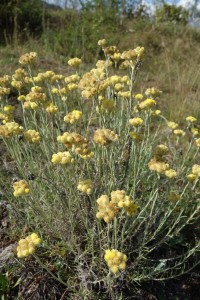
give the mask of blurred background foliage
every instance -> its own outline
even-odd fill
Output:
[[[150,11],[148,6],[141,0],[130,1],[124,0],[76,0],[54,1],[54,5],[41,0],[1,0],[0,5],[0,40],[2,45],[21,43],[32,38],[42,39],[46,47],[60,55],[76,56],[81,56],[87,59],[93,58],[95,54],[97,40],[103,37],[109,37],[110,42],[119,42],[123,35],[133,30],[132,25],[143,28],[144,24],[165,24],[173,31],[175,26],[186,26],[190,20],[190,16],[194,14],[195,8],[198,15],[197,3],[196,1],[196,8],[192,7],[190,11],[174,5],[170,5],[162,1],[156,1],[154,14]]]
[[[106,38],[109,44],[115,44],[120,50],[134,48],[138,46],[146,47],[145,62],[138,78],[139,86],[136,81],[136,90],[155,86],[162,90],[165,96],[162,105],[170,118],[176,118],[177,121],[182,119],[189,111],[195,115],[200,114],[199,107],[200,53],[199,48],[200,40],[200,27],[194,25],[200,14],[197,0],[194,0],[194,5],[187,10],[177,6],[159,0],[155,2],[154,13],[142,0],[54,0],[54,5],[40,0],[0,0],[0,74],[7,73],[12,73],[14,68],[18,65],[18,57],[25,52],[36,51],[40,58],[40,71],[50,69],[64,74],[68,70],[67,63],[68,58],[77,56],[85,61],[89,69],[96,59],[103,59],[102,54],[98,48],[97,41],[102,38]]]

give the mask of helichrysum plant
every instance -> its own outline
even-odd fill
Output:
[[[83,299],[86,293],[91,300],[94,290],[90,287],[100,282],[104,284],[105,297],[110,295],[115,299],[119,299],[118,289],[113,288],[125,279],[128,286],[138,281],[153,279],[161,280],[178,276],[193,268],[197,264],[196,257],[200,245],[197,239],[186,241],[180,254],[173,257],[170,250],[161,256],[162,249],[170,246],[189,224],[194,224],[199,218],[199,191],[198,187],[200,174],[199,155],[200,142],[199,119],[188,115],[180,126],[175,120],[167,120],[162,113],[160,99],[162,92],[154,87],[136,91],[134,85],[137,74],[144,61],[145,51],[143,47],[121,51],[115,46],[109,46],[104,38],[97,43],[105,55],[105,60],[98,60],[92,69],[85,72],[81,58],[71,58],[68,62],[71,74],[65,76],[49,70],[37,73],[37,54],[33,52],[22,55],[19,60],[21,68],[17,69],[12,76],[5,75],[0,78],[0,136],[16,165],[19,179],[7,188],[5,193],[19,216],[18,224],[21,228],[25,225],[39,230],[44,237],[51,253],[56,249],[56,242],[60,241],[64,246],[63,267],[62,273],[65,274],[65,265],[71,266],[73,272],[65,276],[62,283],[69,287]],[[34,253],[42,240],[34,233],[18,242],[17,257],[23,258]],[[21,120],[15,121],[15,107],[10,104],[9,95],[11,91],[17,94],[18,104],[22,109]],[[47,265],[43,256],[43,266]],[[192,257],[193,263],[188,264]]]

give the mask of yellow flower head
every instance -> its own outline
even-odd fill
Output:
[[[109,129],[100,129],[96,130],[94,134],[94,138],[93,138],[95,143],[101,144],[102,146],[106,146],[112,143],[113,142],[119,141],[118,140],[118,135],[114,132]]]
[[[109,199],[107,195],[102,195],[101,197],[97,199],[98,209],[99,210],[96,215],[96,216],[98,219],[102,219],[107,223],[109,223],[115,218],[119,211],[117,204],[112,201],[109,201]]]
[[[114,55],[114,53],[118,52],[118,51],[117,47],[113,45],[114,46],[108,46],[110,47],[103,48],[105,54],[110,55]]]
[[[74,160],[71,155],[68,151],[64,152],[59,152],[55,154],[52,155],[51,163],[52,162],[54,164],[61,164],[61,165],[73,163],[74,161]]]
[[[177,176],[177,172],[175,170],[171,169],[165,171],[165,176],[169,178],[175,178]]]
[[[27,53],[23,55],[19,58],[19,63],[23,65],[32,64],[36,62],[37,58],[37,53],[35,52],[29,52],[31,53]]]
[[[41,140],[41,136],[40,136],[39,132],[38,132],[34,130],[28,130],[24,132],[24,134],[25,140],[33,143],[37,143]]]
[[[176,129],[172,132],[175,132],[173,133],[179,137],[184,137],[185,136],[185,132],[183,130],[179,129]]]
[[[82,192],[88,194],[86,195],[90,195],[92,193],[93,185],[92,181],[89,179],[85,179],[87,180],[80,181],[77,188],[78,188],[78,190]]]
[[[136,127],[141,126],[144,122],[142,118],[136,117],[137,118],[130,119],[129,122],[130,125]]]
[[[132,216],[132,215],[136,214],[137,210],[138,207],[130,197],[131,196],[127,196],[124,190],[118,190],[111,192],[111,202],[116,203],[119,208],[124,208],[128,216]]]
[[[156,97],[158,96],[163,92],[154,87],[150,88],[149,88],[145,91],[145,95],[149,96],[153,96]]]
[[[186,120],[190,123],[194,123],[198,120],[196,118],[192,116],[188,116],[187,118],[186,116]]]
[[[81,63],[82,62],[81,59],[77,58],[73,58],[69,60],[68,59],[68,64],[73,67],[75,68],[79,67],[79,66]]]
[[[66,79],[64,79],[66,83],[76,83],[80,80],[80,76],[77,74],[73,74],[67,77],[64,78]]]
[[[200,177],[200,165],[196,164],[194,165],[193,165],[192,169],[192,173],[198,177]]]
[[[136,94],[134,97],[136,100],[141,101],[143,100],[143,95],[139,93],[140,94]]]
[[[53,114],[57,112],[58,111],[58,107],[56,105],[55,106],[53,102],[48,102],[45,106],[46,111],[51,114]]]
[[[145,109],[143,110],[148,109],[149,109],[155,106],[156,105],[156,101],[150,98],[149,98],[145,100],[140,103],[139,106],[140,109]]]
[[[151,115],[154,116],[159,116],[161,114],[161,110],[151,110]]]
[[[194,137],[199,138],[200,137],[200,133],[198,129],[199,128],[193,127],[192,126],[191,131]]]
[[[34,253],[36,248],[41,242],[41,240],[36,233],[32,233],[32,234],[28,236],[24,239],[22,239],[18,242],[17,249],[17,257],[20,258],[26,257]]]
[[[157,161],[156,158],[152,158],[150,162],[148,164],[150,170],[155,171],[158,173],[162,173],[161,174],[165,173],[165,171],[169,169],[169,164],[166,163],[162,161]]]
[[[73,124],[79,120],[80,120],[82,116],[82,112],[77,110],[73,110],[73,111],[69,113],[64,117],[64,121],[67,123]]]
[[[187,174],[187,178],[190,182],[194,182],[196,179],[197,177],[198,176],[192,173],[188,175]]]
[[[167,124],[168,127],[173,130],[177,128],[178,126],[178,124],[172,121],[168,121]]]
[[[13,183],[13,188],[14,190],[13,195],[16,197],[22,196],[27,194],[30,193],[30,189],[28,184],[29,183],[24,180],[21,180]]]
[[[68,132],[64,132],[62,136],[58,136],[57,139],[57,141],[62,143],[68,148],[72,148],[72,146],[77,146],[82,144],[86,141],[85,140],[80,134],[74,132],[70,133]]]
[[[120,271],[120,270],[124,270],[126,268],[127,256],[121,252],[115,249],[108,249],[106,250],[105,251],[104,258],[111,272],[115,274],[116,273]]]
[[[96,64],[96,67],[101,69],[105,69],[111,67],[112,65],[112,61],[98,60]]]
[[[3,111],[6,113],[13,113],[13,112],[15,109],[15,107],[11,105],[7,105],[3,107]]]
[[[111,58],[115,61],[119,61],[121,58],[121,53],[120,52],[116,53],[118,52],[114,53],[112,56],[111,54]]]
[[[98,45],[101,47],[105,46],[106,44],[106,39],[102,39],[98,41]]]
[[[199,138],[195,140],[195,143],[197,147],[200,147],[200,138]]]
[[[15,80],[12,80],[11,85],[19,91],[22,89],[24,85],[23,82],[18,80],[19,81]]]
[[[2,87],[0,87],[0,96],[7,95],[11,94],[10,93],[10,88]]]
[[[92,158],[94,155],[94,151],[93,153],[89,147],[89,143],[90,142],[86,141],[84,142],[80,145],[81,146],[75,148],[75,153],[76,153],[82,158],[86,160]]]
[[[0,128],[0,136],[8,138],[8,137],[12,137],[12,136],[21,134],[23,131],[23,127],[18,124],[19,123],[13,122],[6,122],[5,125],[1,125]]]

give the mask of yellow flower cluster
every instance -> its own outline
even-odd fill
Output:
[[[56,105],[55,106],[53,102],[47,102],[47,104],[46,102],[44,106],[46,110],[46,111],[51,114],[53,114],[57,112],[58,111],[58,107]]]
[[[118,53],[118,51],[117,47],[112,45],[113,46],[109,46],[105,48],[103,48],[104,53],[109,56],[114,55],[117,51]]]
[[[167,125],[172,131],[173,129],[173,133],[178,137],[184,137],[186,133],[181,129],[178,129],[178,124],[172,121],[167,121]]]
[[[120,271],[120,270],[124,270],[126,268],[127,256],[124,254],[115,249],[108,249],[104,251],[106,252],[105,253],[104,258],[111,272],[115,274],[116,273]]]
[[[139,104],[139,108],[142,110],[150,109],[151,108],[155,106],[156,105],[156,101],[154,99],[148,98],[147,99],[143,101]]]
[[[151,110],[150,112],[152,116],[159,116],[161,114],[161,110]]]
[[[185,136],[185,132],[183,130],[179,129],[176,129],[172,132],[175,132],[173,133],[179,137],[184,137]]]
[[[62,136],[58,136],[57,139],[57,141],[62,143],[66,146],[64,147],[71,149],[77,153],[81,158],[86,159],[92,158],[94,155],[94,154],[89,148],[89,142],[79,134],[72,132],[74,133],[65,132]]]
[[[197,176],[200,177],[200,165],[196,164],[194,165],[193,165],[192,169],[192,173]]]
[[[79,67],[79,66],[81,63],[81,59],[77,58],[73,58],[69,60],[68,59],[68,64],[73,67],[75,68]]]
[[[4,87],[0,87],[0,98],[1,100],[1,96],[8,95],[10,94],[10,88]]]
[[[135,95],[134,98],[138,101],[142,101],[144,96],[141,94],[139,93]]]
[[[120,209],[124,208],[128,216],[132,216],[132,215],[136,214],[138,207],[130,197],[131,196],[127,196],[125,191],[123,190],[118,190],[111,192],[111,199],[109,202],[109,198],[107,195],[103,195],[99,198],[97,199],[98,207],[99,212],[97,212],[96,216],[98,219],[102,219],[107,223],[108,223],[113,220],[113,219],[118,213]]]
[[[37,53],[35,52],[29,52],[31,53],[27,53],[23,55],[19,58],[19,63],[22,65],[32,64],[36,62],[37,58]]]
[[[199,128],[193,127],[192,126],[191,131],[192,133],[195,138],[199,138],[200,137],[200,133],[198,129]]]
[[[136,117],[131,119],[130,118],[129,123],[130,125],[136,127],[141,126],[144,122],[142,118]]]
[[[186,116],[186,121],[188,121],[190,123],[194,123],[198,120],[196,118],[192,116],[188,116],[187,118]]]
[[[73,111],[69,113],[64,117],[64,121],[67,123],[73,124],[77,121],[81,119],[82,115],[82,112],[78,110],[73,110]]]
[[[130,216],[136,214],[138,207],[130,197],[131,196],[127,196],[125,191],[123,190],[118,190],[111,192],[111,201],[115,203],[116,203],[119,208],[124,208],[128,216]]]
[[[187,176],[188,180],[191,182],[195,181],[199,176],[200,178],[200,165],[196,164],[194,165],[193,165],[192,169],[192,173]]]
[[[195,174],[191,173],[192,174],[187,175],[187,179],[191,182],[194,182],[196,180],[197,176]]]
[[[195,140],[195,143],[197,147],[200,147],[200,138],[199,138]]]
[[[167,124],[168,127],[173,130],[177,128],[178,126],[178,124],[172,121],[168,121]]]
[[[159,95],[163,92],[154,87],[151,88],[149,88],[145,91],[145,95],[148,96],[155,96],[153,97],[161,96]]]
[[[18,100],[23,101],[24,101],[24,103],[23,105],[25,109],[37,109],[39,105],[45,105],[46,103],[46,94],[42,92],[42,88],[38,86],[35,86],[31,88],[31,92],[26,95],[27,96],[22,95],[18,97]]]
[[[59,152],[55,154],[52,155],[52,157],[51,162],[55,164],[60,164],[64,165],[65,164],[69,164],[74,162],[74,160],[71,155],[68,151],[64,152]]]
[[[160,173],[162,174],[166,172],[165,171],[169,169],[169,164],[164,162],[165,161],[160,161],[155,159],[157,158],[152,158],[148,164],[149,169],[153,171],[157,171],[155,172]]]
[[[15,108],[13,108],[15,107],[11,105],[7,105],[3,107],[2,112],[0,112],[0,120],[2,120],[2,123],[5,124],[6,122],[10,122],[13,121],[13,113]]]
[[[40,132],[38,132],[34,130],[28,130],[23,133],[26,141],[34,143],[38,143],[41,139],[41,137],[39,133]]]
[[[9,85],[11,78],[11,76],[9,75],[2,75],[4,76],[0,77],[0,85],[1,87],[5,87]]]
[[[169,168],[169,164],[165,162],[165,156],[169,153],[169,149],[166,145],[162,144],[158,145],[157,145],[153,152],[154,153],[154,157],[152,158],[148,164],[149,169],[156,172],[161,174],[165,174],[165,176],[169,178],[173,178],[177,176],[177,172],[174,170]]]
[[[18,70],[17,68],[12,76],[12,79],[11,86],[13,81],[21,82],[19,81],[24,81],[28,74],[27,73],[24,69],[20,68],[18,68]]]
[[[80,80],[80,76],[77,74],[73,74],[71,75],[67,77],[65,77],[64,81],[66,82],[64,83],[68,83],[66,84],[71,83],[76,83]]]
[[[99,210],[96,215],[96,216],[98,219],[102,219],[107,223],[111,222],[115,217],[118,213],[119,212],[119,208],[115,202],[109,201],[109,197],[106,195],[102,195],[101,197],[97,199],[98,209]]]
[[[73,132],[74,133],[64,132],[62,136],[58,136],[57,139],[57,141],[62,143],[66,146],[64,147],[71,148],[75,145],[75,146],[79,145],[83,143],[84,139],[80,134]]]
[[[17,181],[13,183],[13,188],[14,190],[13,195],[16,197],[22,196],[27,194],[30,193],[30,189],[27,181],[23,180],[19,180],[21,181]]]
[[[131,61],[131,64],[136,61],[139,60],[143,59],[144,53],[144,47],[137,47],[137,48],[125,51],[122,53],[121,58],[122,59],[126,60]]]
[[[54,79],[55,73],[52,71],[48,70],[48,71],[42,73],[38,73],[36,77],[35,75],[33,78],[35,83],[50,82],[50,83],[53,82],[53,77]]]
[[[95,143],[100,144],[103,146],[106,146],[112,143],[113,142],[119,141],[118,140],[118,135],[114,132],[109,129],[97,129],[94,134],[94,136],[93,138]]]
[[[175,178],[177,176],[177,172],[176,171],[172,169],[169,169],[165,171],[165,176],[169,178]]]
[[[92,193],[93,185],[92,181],[90,179],[86,179],[86,180],[81,181],[78,183],[78,187],[77,187],[79,191],[80,191],[87,194],[88,195],[90,195]]]
[[[111,67],[113,65],[111,60],[107,61],[103,60],[98,60],[96,64],[96,67],[99,69],[101,69],[105,70],[107,68]]]
[[[18,243],[17,250],[17,257],[20,258],[26,257],[34,253],[36,248],[41,242],[41,240],[36,233],[32,233],[32,234],[28,236],[25,239],[21,239]]]
[[[106,44],[106,39],[102,39],[98,41],[98,45],[101,47],[105,46]]]
[[[21,134],[23,131],[23,127],[18,124],[19,123],[13,122],[8,122],[3,125],[0,125],[0,136],[3,137],[7,138],[12,137],[12,136]]]

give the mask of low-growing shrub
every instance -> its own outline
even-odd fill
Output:
[[[114,46],[107,46],[106,40],[100,40],[98,43],[105,56],[105,60],[99,60],[91,70],[85,73],[81,59],[73,58],[68,61],[71,74],[67,76],[56,74],[50,70],[37,74],[38,55],[34,52],[22,55],[19,60],[21,67],[11,76],[6,75],[0,78],[1,112],[0,135],[16,165],[19,178],[8,186],[1,182],[7,198],[18,216],[17,225],[21,229],[26,225],[26,232],[35,232],[31,234],[22,233],[15,252],[21,262],[31,255],[55,278],[67,287],[72,299],[73,295],[86,299],[118,299],[127,292],[134,283],[146,280],[162,280],[175,277],[185,273],[198,264],[199,241],[195,236],[185,237],[184,232],[189,225],[194,227],[199,215],[199,193],[198,186],[200,174],[199,156],[200,138],[198,120],[189,115],[182,126],[164,117],[159,106],[159,99],[163,93],[156,88],[149,88],[142,94],[135,91],[134,84],[138,72],[143,62],[145,48],[141,47],[121,52]],[[21,118],[19,122],[15,122],[15,107],[10,105],[9,93],[18,91],[18,100],[21,107]],[[48,267],[48,260],[54,265],[54,274]],[[55,257],[60,261],[61,265],[55,263]]]

